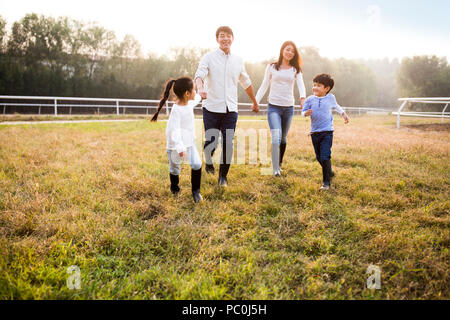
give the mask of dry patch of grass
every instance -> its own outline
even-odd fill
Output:
[[[444,131],[449,132],[450,130],[450,123],[428,123],[424,124],[410,124],[405,126],[405,127],[415,129],[427,131]]]

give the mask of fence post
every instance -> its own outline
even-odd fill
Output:
[[[57,115],[57,99],[54,99],[54,113],[56,117]]]
[[[119,115],[119,100],[116,100],[116,111],[118,117]]]
[[[400,114],[403,109],[407,103],[409,101],[405,100],[407,101],[404,101],[400,107],[397,112],[397,129],[401,128],[400,127]]]
[[[444,123],[444,120],[445,112],[448,106],[448,105],[447,103],[442,112],[441,124],[442,123]]]

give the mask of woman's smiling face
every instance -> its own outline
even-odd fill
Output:
[[[284,48],[283,53],[283,58],[288,61],[290,61],[294,58],[295,54],[295,50],[293,46],[292,45],[288,45]]]

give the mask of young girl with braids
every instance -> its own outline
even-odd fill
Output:
[[[171,184],[170,189],[174,195],[178,194],[180,190],[179,185],[179,177],[182,158],[187,158],[191,167],[191,175],[192,193],[195,204],[203,200],[200,191],[202,164],[201,159],[195,145],[195,121],[193,109],[201,100],[201,97],[195,93],[193,80],[188,77],[182,77],[175,80],[172,79],[167,82],[163,96],[160,101],[158,109],[150,121],[156,121],[159,113],[169,97],[170,92],[173,87],[176,98],[170,114],[166,129],[167,145],[167,151],[169,162],[170,180]]]

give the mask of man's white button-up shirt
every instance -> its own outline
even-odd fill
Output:
[[[227,108],[231,112],[238,112],[238,94],[237,83],[239,82],[245,90],[251,85],[251,81],[246,71],[242,58],[230,53],[226,54],[220,49],[205,55],[201,60],[194,79],[201,78],[205,84],[205,90],[207,93],[207,99],[203,100],[203,107],[211,112],[222,113],[227,113]]]

